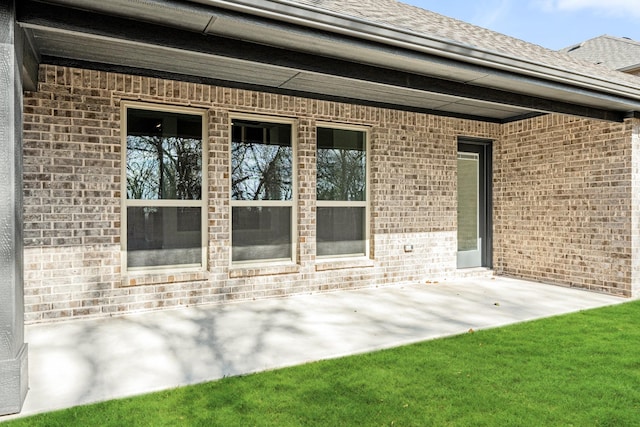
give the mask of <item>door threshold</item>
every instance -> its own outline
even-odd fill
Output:
[[[456,270],[456,277],[459,278],[482,277],[490,277],[494,276],[494,270],[490,268],[484,267],[472,267],[470,268],[460,268]]]

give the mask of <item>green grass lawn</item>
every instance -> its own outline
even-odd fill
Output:
[[[3,426],[169,426],[190,425],[217,426],[583,426],[640,426],[640,301],[631,303],[431,341],[409,346],[241,377],[227,378],[219,381],[136,397],[69,409],[8,422]]]

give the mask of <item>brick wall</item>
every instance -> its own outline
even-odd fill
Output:
[[[631,164],[632,184],[631,209],[632,213],[631,224],[632,269],[631,274],[631,296],[636,297],[640,295],[640,119],[635,119],[630,123],[631,129]]]
[[[495,200],[494,223],[494,268],[498,273],[614,294],[630,296],[632,292],[632,207],[632,178],[632,157],[636,158],[638,146],[633,157],[631,139],[633,124],[629,119],[624,123],[612,123],[554,115],[549,115],[504,125],[501,141],[495,146],[494,191]]]
[[[456,231],[456,156],[458,136],[499,139],[500,125],[188,83],[53,66],[41,66],[38,92],[25,94],[24,156],[25,162],[25,310],[28,323],[87,316],[99,316],[172,306],[213,303],[397,283],[439,280],[455,275]],[[208,110],[208,269],[203,272],[189,273],[127,274],[120,267],[121,146],[120,104],[125,100],[193,107]],[[230,220],[229,197],[229,116],[231,112],[255,113],[296,118],[298,122],[297,154],[298,180],[297,218],[298,222],[298,264],[291,266],[271,266],[256,268],[236,268],[229,265]],[[371,257],[367,260],[332,262],[315,260],[315,131],[317,122],[336,122],[370,127]],[[404,244],[413,244],[414,252],[404,252]]]
[[[640,292],[637,256],[640,216],[637,194],[640,120],[620,124],[551,115],[501,125],[188,83],[53,66],[41,66],[39,92],[24,94],[25,312],[27,323],[88,316],[103,316],[134,311],[401,283],[422,283],[456,277],[456,157],[458,137],[494,139],[494,268],[496,273],[627,296]],[[120,117],[122,100],[199,108],[208,111],[208,265],[206,271],[134,274],[121,270],[120,234],[122,137]],[[298,252],[296,265],[237,268],[230,265],[229,150],[230,114],[238,112],[297,118],[297,206]],[[338,262],[315,260],[315,159],[316,125],[321,121],[370,127],[370,259]],[[403,251],[406,244],[413,245],[413,252]]]

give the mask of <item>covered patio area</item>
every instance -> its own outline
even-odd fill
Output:
[[[150,0],[145,2],[77,0],[0,0],[0,116],[0,290],[0,414],[28,414],[371,350],[609,304],[640,296],[640,86],[636,78],[393,0]],[[460,280],[470,267],[535,282],[490,277]]]
[[[489,276],[454,280],[440,283],[388,287],[305,295],[232,304],[196,307],[128,315],[114,318],[101,318],[26,326],[26,335],[30,352],[30,388],[21,416],[223,378],[371,351],[462,333],[625,302],[623,298],[580,290],[500,277]]]

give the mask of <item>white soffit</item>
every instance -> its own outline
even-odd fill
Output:
[[[354,36],[344,37],[294,26],[289,22],[267,21],[229,11],[197,5],[223,6],[235,11],[239,9],[247,13],[266,5],[278,6],[271,15],[295,10],[294,20],[322,19],[321,14],[299,15],[305,10],[284,1],[254,0],[227,1],[219,0],[201,0],[179,3],[167,0],[111,0],[107,2],[94,0],[46,0],[50,2],[178,28],[202,34],[217,35],[292,50],[291,55],[298,51],[326,57],[475,86],[496,89],[510,93],[545,98],[550,101],[569,102],[582,106],[611,109],[619,112],[640,110],[640,88],[634,88],[636,95],[621,97],[603,86],[593,90],[593,80],[582,86],[570,86],[553,74],[547,79],[536,77],[543,74],[544,66],[532,64],[526,75],[505,71],[514,68],[518,60],[511,58],[508,65],[498,69],[485,66],[492,63],[490,53],[482,53],[472,47],[413,34],[401,33],[365,22],[353,21],[335,16],[326,16],[325,26],[338,23],[347,27],[336,28],[336,32],[363,29],[363,39]],[[478,99],[470,99],[462,93],[436,94],[424,88],[419,90],[308,72],[280,66],[253,62],[148,44],[140,44],[113,36],[103,37],[80,33],[66,33],[60,29],[32,26],[32,30],[41,55],[133,67],[309,92],[324,91],[328,94],[454,112],[470,106],[476,107],[475,115],[502,120],[519,115],[545,111],[507,105],[497,106]],[[431,43],[427,46],[419,47],[418,42]],[[407,40],[398,39],[404,34]],[[466,103],[456,106],[460,100]]]

